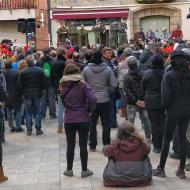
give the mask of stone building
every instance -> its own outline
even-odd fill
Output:
[[[93,32],[91,30],[93,25],[96,19],[101,19],[106,25],[107,31],[107,35],[109,35],[109,23],[115,21],[120,21],[124,19],[127,23],[128,27],[128,35],[129,39],[133,37],[134,32],[138,30],[139,26],[143,27],[144,31],[147,31],[148,27],[152,27],[155,32],[160,33],[162,28],[165,27],[171,32],[175,28],[176,24],[180,24],[182,28],[184,35],[184,39],[190,40],[189,25],[190,27],[190,20],[187,19],[187,15],[190,10],[190,1],[188,0],[185,1],[181,0],[153,0],[113,0],[111,1],[109,0],[52,0],[51,4],[52,16],[52,41],[54,46],[56,46],[56,32],[61,22],[64,22],[67,27],[71,22],[75,22],[79,25],[84,24],[86,28],[89,32],[90,43],[93,44],[94,40]]]
[[[0,41],[4,39],[9,39],[13,41],[16,39],[15,45],[24,47],[28,41],[29,36],[28,38],[27,32],[19,32],[18,27],[18,19],[33,20],[34,24],[34,28],[33,41],[37,41],[36,42],[37,49],[42,49],[49,46],[50,44],[49,33],[50,33],[48,29],[49,23],[49,17],[48,5],[47,0],[0,0]]]

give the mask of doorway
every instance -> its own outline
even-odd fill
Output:
[[[153,33],[154,31],[157,37],[161,34],[161,32],[163,27],[166,27],[168,32],[171,32],[169,31],[170,29],[170,18],[166,16],[146,16],[148,17],[144,17],[140,19],[140,25],[143,29],[146,35],[146,31],[147,32],[149,27],[151,27],[153,31]]]

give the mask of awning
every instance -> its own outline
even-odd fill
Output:
[[[53,19],[62,20],[80,19],[93,19],[110,18],[128,18],[128,9],[114,9],[112,10],[85,10],[75,11],[69,10],[71,11],[66,10],[58,11],[53,11]]]

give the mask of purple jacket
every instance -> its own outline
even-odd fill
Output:
[[[67,94],[63,101],[63,97],[64,95],[67,91],[72,82],[70,81],[66,82],[65,81],[63,89],[61,91],[61,95],[62,101],[64,104],[65,111],[64,118],[64,123],[79,123],[88,122],[90,121],[90,117],[89,113],[95,108],[96,102],[97,100],[93,92],[86,83],[77,83],[77,82],[72,85],[74,85]]]

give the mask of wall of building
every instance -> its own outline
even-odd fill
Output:
[[[168,7],[180,9],[171,17],[170,30],[172,30],[175,26],[175,24],[180,23],[181,23],[182,30],[184,34],[184,39],[190,40],[190,34],[189,30],[190,26],[190,18],[189,21],[186,17],[189,12],[190,6],[190,1],[187,1],[177,0],[172,3],[164,4],[165,5],[163,6]],[[117,2],[115,1],[114,0],[112,5],[117,4],[121,6],[121,8],[129,8],[129,16],[127,20],[128,29],[127,34],[128,32],[128,39],[133,38],[133,33],[137,31],[134,31],[134,22],[140,23],[138,22],[133,17],[133,12],[143,7],[146,9],[146,7],[156,6],[157,8],[157,5],[145,5],[137,3],[136,2],[135,0],[130,1],[126,0],[119,0]],[[57,36],[56,32],[59,27],[59,25],[60,21],[54,21],[53,19],[52,24],[53,44],[55,47],[57,43]],[[85,4],[86,0],[72,0],[74,1],[70,1],[69,0],[70,4],[58,4],[64,1],[55,1],[57,2],[57,6],[60,5],[65,5],[63,6],[74,4],[72,5],[78,6],[80,3],[80,6],[87,6],[87,4]],[[166,15],[163,8],[158,11],[159,15]],[[94,40],[92,32],[89,36],[91,44],[93,44]],[[97,0],[93,0],[95,1],[90,1],[88,5],[90,4],[99,5]],[[109,4],[107,0],[102,2],[102,6],[103,4],[109,8],[108,3],[110,6],[110,2],[109,0]],[[150,16],[152,15],[151,11],[149,15],[146,12],[145,16]],[[86,29],[91,30],[91,27],[87,27]],[[163,4],[158,4],[162,7]],[[122,6],[125,5],[124,7]]]
[[[9,39],[13,41],[16,39],[17,39],[16,43],[13,45],[24,46],[26,43],[26,38],[25,34],[18,32],[17,31],[17,21],[0,21],[0,41],[4,39]]]
[[[0,21],[3,20],[16,20],[22,18],[35,18],[35,9],[20,9],[16,10],[0,10]]]

